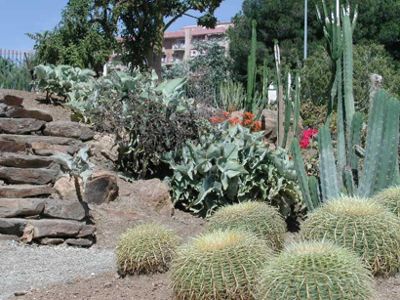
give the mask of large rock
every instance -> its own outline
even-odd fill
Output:
[[[85,202],[95,204],[99,204],[106,203],[110,202],[114,200],[118,197],[119,189],[117,181],[117,177],[114,173],[103,171],[97,171],[92,174],[88,179],[85,186],[84,198]]]
[[[82,141],[86,141],[91,139],[94,137],[95,133],[86,125],[81,124],[76,122],[66,121],[55,121],[53,122],[47,123],[44,130],[44,134],[51,136],[56,136],[74,138],[81,139]]]
[[[51,182],[55,182],[58,177],[60,172],[60,168],[53,168],[49,169],[39,168],[27,168],[21,169],[23,168],[4,167],[0,167],[0,179],[8,183],[36,184],[40,185],[47,184]]]
[[[82,145],[82,142],[75,139],[63,137],[46,136],[24,135],[7,134],[3,134],[1,135],[0,136],[0,142],[3,141],[8,141],[17,143],[22,144],[26,144],[30,145],[34,143],[42,143],[52,145]]]
[[[89,146],[90,160],[96,165],[106,169],[112,169],[117,161],[119,156],[119,147],[116,141],[115,135],[109,134],[96,134],[93,140],[89,142]]]
[[[80,238],[74,239],[76,238],[68,238],[70,239],[66,239],[65,242],[68,245],[78,247],[82,247],[87,248],[93,245],[94,241],[94,239]]]
[[[163,182],[158,179],[152,179],[150,180],[141,180],[133,182],[129,191],[129,194],[123,196],[130,196],[137,197],[141,201],[146,204],[149,208],[159,213],[168,215],[172,215],[174,211],[173,204],[170,197],[169,188],[167,184]]]
[[[5,94],[4,99],[0,99],[0,103],[3,103],[9,106],[22,106],[23,100],[23,98],[17,96],[11,95],[6,95]]]
[[[27,144],[21,143],[16,143],[13,141],[1,141],[0,139],[0,153],[5,152],[10,152],[14,153],[19,152],[26,152],[28,148],[29,148]]]
[[[53,119],[51,115],[44,111],[38,110],[32,110],[26,109],[22,107],[16,106],[6,106],[2,105],[0,109],[0,117],[17,118],[30,118],[40,120],[47,122],[51,122]]]
[[[38,131],[42,128],[45,122],[40,120],[25,118],[16,119],[14,118],[0,118],[0,133],[20,134],[24,134],[33,132]]]
[[[79,201],[79,200],[76,183],[74,178],[69,176],[62,176],[55,182],[54,187],[55,190],[57,194],[61,199],[75,201]],[[79,192],[83,191],[83,183],[81,179],[78,179],[78,184]]]
[[[80,221],[86,218],[86,211],[82,203],[78,201],[73,201],[53,199],[47,199],[43,214],[47,217],[62,219],[76,220]]]
[[[0,218],[0,234],[6,234],[20,236],[22,235],[25,227],[28,221],[28,220],[20,218]]]
[[[72,145],[70,146],[52,144],[48,144],[41,142],[36,142],[31,144],[31,148],[33,152],[37,155],[44,156],[53,156],[62,153],[66,154],[73,155],[78,152],[78,151],[80,147]]]
[[[45,199],[37,198],[0,198],[0,218],[26,217],[27,216],[36,216],[40,215],[43,211],[45,207]]]
[[[63,237],[64,238],[72,237],[76,237],[79,233],[82,228],[85,224],[81,222],[68,220],[52,219],[44,219],[40,220],[27,220],[26,225],[24,229],[24,233],[23,240],[28,241],[44,238],[44,237],[53,238]]]
[[[51,186],[47,185],[0,185],[0,197],[3,198],[24,198],[29,197],[48,196],[54,193],[55,191]]]
[[[6,153],[0,153],[0,166],[12,167],[21,168],[47,168],[54,164],[64,164],[62,161],[55,158],[39,156],[35,155],[28,155],[24,154],[10,153],[4,152]]]
[[[263,128],[265,131],[265,136],[268,140],[273,142],[276,141],[277,137],[277,111],[268,109],[264,109],[262,112],[262,120]],[[302,119],[300,117],[298,125],[301,130],[303,127]],[[293,133],[289,133],[290,140],[293,136]],[[293,116],[290,123],[293,124],[294,122]]]

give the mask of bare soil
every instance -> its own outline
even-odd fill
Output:
[[[83,276],[77,274],[69,280],[43,288],[29,291],[24,295],[12,298],[25,299],[90,299],[97,300],[120,299],[147,300],[171,300],[172,296],[168,274],[162,274],[134,276],[119,278],[115,271],[111,270],[102,274],[91,276]],[[101,249],[114,249],[119,235],[128,228],[136,224],[148,221],[155,221],[175,230],[184,239],[194,236],[203,230],[205,221],[177,210],[172,216],[165,212],[159,213],[152,209],[147,203],[143,203],[140,198],[130,192],[132,187],[131,183],[120,180],[120,198],[112,203],[94,207],[92,211],[97,227],[97,246]],[[0,97],[7,93],[23,97],[25,106],[29,108],[43,109],[51,113],[55,120],[65,120],[70,118],[70,111],[64,107],[40,103],[35,99],[44,99],[43,95],[17,91],[0,90]],[[376,300],[400,300],[400,276],[388,279],[376,279]]]

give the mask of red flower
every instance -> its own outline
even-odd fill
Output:
[[[212,117],[211,116],[210,121],[212,124],[217,124],[222,122],[225,121],[223,118],[219,117]]]
[[[262,125],[261,121],[256,121],[253,123],[252,130],[252,131],[256,132],[261,131],[262,127]]]
[[[234,118],[231,118],[228,120],[230,124],[234,125],[241,124],[241,122],[240,118],[236,117],[232,117]]]
[[[227,118],[230,116],[230,113],[225,111],[224,113],[223,111],[223,115],[226,119]]]
[[[308,148],[310,144],[310,140],[318,135],[318,130],[316,129],[307,129],[302,132],[302,136],[300,141],[299,143],[301,148],[304,149]]]
[[[250,120],[250,121],[254,119],[254,117],[255,117],[253,113],[249,112],[245,112],[244,115],[244,119],[246,120]]]

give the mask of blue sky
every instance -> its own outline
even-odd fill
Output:
[[[61,11],[69,0],[0,0],[0,48],[5,49],[28,50],[32,49],[33,45],[33,41],[24,34],[28,32],[33,33],[52,29],[60,21]],[[241,8],[243,0],[224,0],[223,4],[216,12],[217,19],[221,21],[229,21]],[[177,30],[183,26],[192,24],[196,21],[189,17],[182,17],[171,26],[169,30]]]

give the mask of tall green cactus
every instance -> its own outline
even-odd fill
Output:
[[[247,96],[246,101],[245,108],[248,112],[253,110],[253,103],[255,95],[256,79],[257,68],[256,64],[257,40],[257,32],[256,30],[257,24],[255,20],[253,20],[252,23],[252,27],[251,46],[250,53],[248,57],[248,61],[247,84]]]
[[[311,179],[305,178],[304,165],[300,164],[301,156],[300,151],[293,151],[295,165],[306,206],[311,210],[318,206],[317,202],[309,204],[312,195],[316,194],[320,201],[326,201],[336,197],[341,193],[358,196],[367,197],[371,196],[378,191],[391,185],[398,184],[400,179],[399,175],[398,154],[400,122],[400,102],[381,90],[375,93],[369,113],[366,147],[363,156],[362,165],[356,151],[361,147],[361,133],[363,118],[361,114],[355,112],[353,90],[353,58],[352,36],[356,22],[357,14],[356,12],[351,20],[350,8],[340,7],[340,2],[336,1],[335,12],[329,12],[325,1],[323,1],[324,17],[318,12],[327,41],[327,46],[335,71],[335,75],[332,81],[330,102],[328,104],[328,111],[333,112],[333,106],[337,106],[337,130],[336,151],[334,151],[329,130],[330,117],[318,134],[320,158],[320,181],[321,191],[319,195],[318,189],[310,188]],[[304,188],[305,182],[309,184],[308,189]],[[292,149],[296,149],[293,144]],[[334,152],[337,156],[335,160]]]

